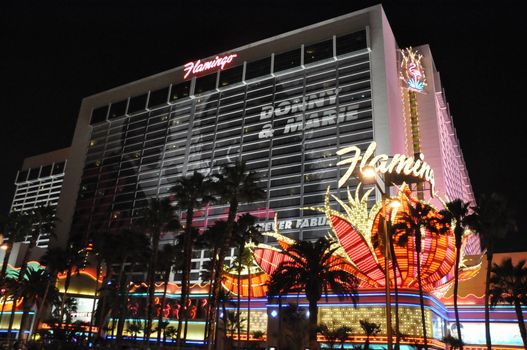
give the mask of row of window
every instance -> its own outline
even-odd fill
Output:
[[[126,115],[132,115],[175,102],[183,98],[214,90],[260,77],[311,64],[318,61],[334,58],[352,52],[367,48],[366,30],[358,32],[334,38],[315,44],[304,46],[300,48],[277,54],[252,62],[245,62],[241,65],[219,72],[195,79],[195,83],[188,81],[157,90],[148,92],[138,96],[134,96],[122,101],[115,102],[110,105],[100,107],[93,110],[91,120],[91,125]]]
[[[19,171],[17,175],[16,182],[17,184],[32,181],[51,176],[56,176],[60,175],[64,173],[65,166],[65,162],[58,162],[60,163],[55,163],[42,166],[34,168],[30,168],[25,170]]]

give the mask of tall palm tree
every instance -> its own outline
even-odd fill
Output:
[[[246,244],[250,242],[256,244],[257,244],[262,240],[262,236],[256,224],[256,218],[250,214],[246,213],[239,217],[236,223],[234,233],[233,240],[237,246],[237,257],[232,262],[231,270],[233,269],[237,272],[238,286],[237,296],[238,300],[237,312],[238,318],[241,314],[241,274],[244,269],[247,269],[248,273],[248,280],[251,281],[251,267],[254,261],[252,252],[248,249],[246,249]],[[247,340],[246,344],[247,348],[249,344],[250,328],[250,314],[251,292],[251,288],[249,284],[248,293],[248,300],[246,340]],[[241,327],[238,327],[238,346],[240,346],[241,333]]]
[[[145,342],[148,342],[149,336],[151,331],[154,306],[155,285],[156,273],[155,269],[157,265],[159,245],[160,239],[162,234],[168,232],[178,229],[180,227],[179,222],[175,216],[175,210],[168,198],[163,199],[151,198],[148,207],[143,210],[141,214],[141,218],[138,220],[139,224],[151,236],[152,257],[148,267],[147,279],[148,283],[147,314],[147,318],[146,327],[144,333]]]
[[[525,347],[527,350],[527,335],[526,328],[523,316],[522,305],[527,305],[527,271],[526,260],[521,260],[514,265],[511,258],[506,258],[499,264],[493,264],[492,273],[490,280],[490,304],[494,307],[499,303],[506,303],[514,306],[516,312],[520,333]]]
[[[180,247],[167,244],[163,246],[163,248],[160,253],[160,258],[158,264],[158,270],[163,272],[163,287],[163,294],[160,303],[160,309],[158,317],[158,325],[163,324],[163,311],[166,305],[166,297],[170,273],[174,270],[175,272],[183,270],[184,265],[183,258],[183,253],[180,248]],[[158,329],[157,336],[157,344],[159,345],[161,338],[161,329]],[[163,328],[163,337],[165,336],[164,332],[165,330]],[[165,337],[163,341],[163,344],[165,341]],[[168,322],[165,326],[168,326]]]
[[[213,290],[210,317],[210,322],[215,321],[215,314],[219,298],[219,292],[221,288],[221,281],[225,257],[230,247],[235,226],[235,222],[238,212],[239,205],[242,203],[249,203],[257,200],[263,198],[265,193],[258,183],[259,179],[255,171],[249,171],[244,161],[238,160],[232,164],[226,164],[221,167],[219,173],[214,176],[215,180],[215,191],[222,202],[229,204],[229,208],[225,231],[220,249],[213,269],[212,286]],[[209,348],[211,345],[210,336],[214,332],[209,332]]]
[[[494,254],[497,242],[505,237],[508,232],[516,231],[516,223],[511,209],[506,198],[502,195],[497,193],[493,193],[489,195],[482,195],[478,200],[478,204],[474,209],[475,213],[479,216],[477,230],[482,248],[486,250],[487,266],[485,281],[485,324],[487,349],[492,350],[490,330],[490,314],[489,305],[490,291],[489,286]]]
[[[55,217],[55,208],[49,205],[39,205],[31,210],[29,213],[31,221],[33,225],[33,229],[30,235],[29,243],[22,260],[20,268],[19,280],[21,280],[25,274],[26,267],[32,252],[37,243],[39,236],[43,234],[49,234],[50,236],[54,236],[55,222],[59,221],[59,219]]]
[[[44,255],[40,258],[40,263],[45,266],[49,274],[49,278],[45,288],[43,300],[47,300],[50,289],[55,288],[57,274],[66,270],[68,265],[69,254],[67,250],[61,247],[53,247],[48,249]],[[38,330],[39,323],[42,318],[42,314],[44,310],[45,303],[41,303],[41,304],[35,316],[34,328]]]
[[[4,217],[0,218],[1,229],[4,235],[4,243],[6,247],[3,264],[0,273],[0,279],[4,278],[6,274],[8,263],[13,246],[14,243],[25,240],[25,237],[30,235],[33,230],[31,216],[26,212],[14,211]]]
[[[423,329],[424,347],[428,347],[424,304],[424,300],[421,276],[421,258],[423,231],[438,233],[438,221],[434,216],[430,215],[433,210],[431,206],[419,201],[412,205],[408,205],[408,211],[402,211],[399,220],[391,227],[398,236],[396,244],[403,247],[408,245],[409,240],[413,239],[415,243],[417,266],[417,275],[421,313],[421,320]]]
[[[185,210],[185,225],[183,237],[183,247],[185,264],[182,275],[181,300],[181,305],[187,305],[187,300],[190,293],[190,277],[192,253],[192,225],[194,217],[194,212],[215,199],[211,195],[212,188],[210,179],[196,171],[190,176],[178,178],[173,186],[170,190],[174,195],[178,210]],[[178,332],[181,332],[181,324],[184,317],[180,317],[179,321]],[[185,311],[185,320],[188,320],[188,313]],[[186,338],[187,327],[185,330],[184,338]],[[181,333],[178,333],[177,338],[180,339]],[[177,345],[180,346],[179,340]]]
[[[118,321],[117,325],[116,342],[121,342],[126,316],[126,304],[128,297],[128,278],[127,273],[132,272],[134,266],[145,261],[151,257],[150,244],[150,239],[142,231],[126,229],[119,231],[115,240],[122,242],[115,248],[114,255],[120,268],[117,276],[117,282],[119,291],[118,294],[117,317]]]
[[[316,242],[302,241],[292,244],[284,253],[290,258],[280,264],[272,275],[269,284],[268,297],[272,298],[293,292],[304,292],[309,303],[309,333],[310,349],[318,349],[316,337],[318,310],[318,302],[323,294],[328,294],[328,288],[341,297],[350,297],[355,305],[357,297],[358,278],[343,268],[344,261],[334,259],[333,254],[338,248],[332,246],[332,242],[324,238],[319,238]]]
[[[27,334],[25,331],[29,329],[29,313],[34,305],[38,308],[50,301],[45,299],[50,295],[46,290],[49,284],[50,276],[49,272],[43,269],[26,268],[24,277],[17,281],[15,294],[23,299],[22,313],[18,335],[19,340],[26,339]],[[52,293],[51,295],[56,295],[56,293]]]
[[[461,329],[459,317],[458,303],[459,271],[461,260],[461,249],[463,241],[463,237],[467,229],[473,229],[477,227],[478,215],[470,211],[470,203],[460,199],[456,199],[446,203],[446,208],[440,211],[440,215],[442,215],[443,219],[448,226],[454,227],[454,231],[456,252],[456,256],[454,272],[454,289],[453,294],[457,333],[458,338],[461,342],[461,350],[463,349],[462,340]]]

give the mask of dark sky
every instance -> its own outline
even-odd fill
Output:
[[[2,167],[0,171],[0,212],[7,213],[12,199],[14,178],[25,157],[69,146],[81,101],[83,97],[175,67],[191,60],[207,56],[372,5],[380,1],[324,0],[314,2],[293,0],[269,1],[143,1],[88,0],[84,1],[2,1],[0,8],[0,142],[2,153]],[[523,12],[514,1],[501,1],[489,6],[480,1],[419,1],[383,1],[384,8],[400,46],[430,44],[436,65],[440,73],[476,195],[496,191],[504,193],[512,203],[518,220],[522,219],[523,200],[526,196],[525,172],[520,169],[527,164],[523,145],[527,137],[527,124],[524,110],[526,66],[523,48],[527,35]],[[513,248],[519,247],[518,242],[527,242],[526,224],[521,221],[519,233],[510,238]]]

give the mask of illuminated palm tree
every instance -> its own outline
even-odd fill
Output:
[[[470,229],[474,229],[477,225],[478,216],[470,211],[470,202],[464,202],[460,199],[456,199],[446,204],[446,209],[440,211],[440,215],[443,217],[443,221],[446,225],[454,227],[453,233],[454,232],[456,252],[456,260],[454,270],[454,289],[453,293],[455,316],[456,320],[457,336],[460,341],[460,349],[463,350],[463,345],[461,333],[461,329],[459,317],[458,302],[459,272],[461,260],[461,249],[465,230]]]
[[[190,293],[190,277],[192,253],[192,225],[195,212],[215,199],[211,195],[212,186],[209,178],[196,171],[190,176],[177,178],[174,185],[170,190],[174,195],[177,204],[177,208],[185,211],[185,224],[183,237],[184,267],[182,275],[181,301],[180,302],[181,305],[187,305],[187,300]],[[181,326],[184,318],[180,316],[178,328],[178,347],[180,346]],[[188,313],[184,312],[185,320],[188,321]],[[187,330],[186,326],[183,337],[186,338]]]
[[[341,267],[345,264],[342,260],[335,259],[332,255],[338,248],[332,246],[332,242],[324,238],[319,238],[316,242],[300,241],[290,246],[284,252],[289,259],[282,262],[271,276],[268,295],[272,298],[295,292],[304,292],[309,303],[309,335],[310,349],[318,349],[316,336],[318,312],[318,303],[323,293],[327,295],[329,288],[341,298],[350,297],[355,305],[357,297],[358,278]]]
[[[406,247],[410,239],[415,240],[415,245],[417,264],[417,276],[419,292],[421,312],[421,320],[423,329],[424,347],[427,348],[427,338],[423,291],[421,276],[421,256],[423,235],[423,231],[439,233],[438,228],[438,222],[434,215],[430,215],[433,211],[432,207],[427,204],[420,202],[416,202],[414,206],[409,204],[408,211],[402,211],[401,216],[392,227],[395,233],[399,235],[396,244],[402,247]]]
[[[527,350],[527,334],[523,316],[522,305],[527,305],[527,273],[526,260],[520,260],[515,266],[512,262],[511,257],[503,260],[500,264],[493,264],[492,271],[492,275],[490,279],[490,304],[494,307],[499,303],[506,303],[514,306],[517,317],[518,325],[524,346]]]
[[[239,206],[242,203],[249,203],[263,198],[265,193],[259,184],[259,179],[257,173],[248,169],[244,161],[238,160],[233,164],[226,164],[221,167],[219,173],[214,176],[215,180],[215,192],[219,197],[222,202],[229,204],[229,210],[224,235],[212,273],[213,289],[210,317],[212,323],[215,319],[215,313],[219,298],[219,292],[221,288],[221,281],[225,257],[230,248]],[[213,332],[209,332],[209,341],[211,336]],[[210,340],[208,345],[211,346]]]
[[[475,213],[479,216],[477,231],[479,236],[482,248],[486,250],[487,266],[485,284],[485,321],[487,349],[491,350],[490,319],[489,301],[490,295],[489,291],[491,271],[493,263],[493,258],[497,241],[504,238],[508,232],[516,231],[516,223],[511,209],[506,198],[502,195],[495,193],[488,195],[483,195],[478,199],[478,204],[474,209]]]
[[[175,210],[168,198],[162,199],[151,198],[148,207],[141,212],[141,218],[138,220],[139,224],[151,236],[152,257],[148,267],[147,279],[148,285],[147,312],[147,318],[146,327],[144,333],[145,342],[148,342],[149,336],[151,331],[154,306],[155,283],[156,275],[155,269],[157,265],[159,245],[160,239],[162,234],[172,231],[180,227],[179,222],[175,216]]]

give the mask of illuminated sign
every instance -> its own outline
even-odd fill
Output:
[[[298,131],[307,130],[319,127],[324,127],[330,125],[335,125],[337,121],[344,122],[357,119],[359,104],[339,107],[338,111],[335,109],[327,109],[323,111],[308,112],[311,110],[323,107],[335,105],[336,100],[339,89],[335,89],[309,95],[304,98],[299,97],[274,104],[263,105],[260,114],[260,120],[269,120],[274,116],[279,117],[291,115],[292,117],[287,119],[286,123],[283,129],[283,134],[293,133]],[[276,136],[271,123],[262,125],[262,130],[259,134],[259,139],[264,139]],[[303,116],[302,112],[306,112]]]
[[[426,80],[424,69],[421,62],[422,57],[419,53],[411,48],[407,48],[402,50],[401,51],[402,56],[400,78],[407,84],[409,90],[417,92],[423,92],[426,85],[427,85]]]
[[[226,64],[233,62],[231,61],[239,55],[235,54],[230,54],[225,56],[217,56],[213,59],[208,61],[202,62],[199,60],[193,62],[189,62],[184,65],[184,73],[185,71],[184,78],[186,79],[191,73],[194,74],[214,69],[214,68],[218,68],[223,70]]]
[[[435,188],[434,173],[430,166],[424,160],[424,156],[421,152],[418,158],[400,154],[395,154],[392,158],[385,154],[373,156],[376,148],[376,143],[372,142],[362,156],[361,149],[356,146],[347,147],[337,151],[337,155],[341,156],[347,154],[351,154],[351,157],[339,161],[337,165],[349,165],[349,167],[344,175],[339,179],[338,188],[342,187],[353,173],[358,164],[360,172],[366,166],[373,166],[377,172],[383,173],[394,173],[412,176],[423,179],[431,183],[432,193],[435,193]]]

